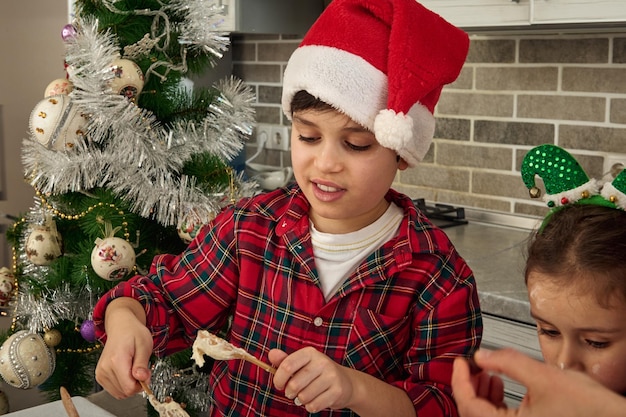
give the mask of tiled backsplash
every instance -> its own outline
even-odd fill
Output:
[[[546,210],[541,202],[531,201],[519,175],[519,167],[526,152],[535,145],[553,143],[568,149],[580,162],[591,177],[603,177],[606,156],[623,156],[626,163],[626,33],[602,34],[591,33],[572,35],[473,35],[469,54],[464,69],[456,82],[445,87],[436,110],[437,124],[434,143],[424,161],[416,167],[399,173],[393,187],[413,197],[438,202],[526,215],[542,215]],[[256,109],[258,123],[288,124],[280,108],[282,73],[289,57],[301,39],[285,36],[235,35],[232,44],[234,73],[254,88],[258,98]],[[268,154],[270,160],[277,156]]]

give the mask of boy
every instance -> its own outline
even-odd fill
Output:
[[[322,416],[456,416],[456,409],[451,394],[450,381],[454,357],[471,355],[480,343],[482,324],[473,274],[442,231],[432,226],[407,197],[389,188],[397,172],[415,164],[426,154],[434,132],[433,110],[443,86],[457,78],[468,49],[468,36],[413,0],[334,0],[306,35],[288,63],[284,76],[283,109],[292,122],[291,153],[296,185],[241,201],[216,216],[181,255],[156,257],[149,277],[136,277],[120,285],[98,303],[94,314],[101,338],[107,341],[96,371],[97,380],[117,399],[139,392],[138,380],[149,380],[148,363],[151,353],[167,354],[191,345],[199,328],[217,332],[233,316],[227,339],[260,359],[267,359],[278,368],[274,376],[244,361],[216,361],[211,372],[212,400],[210,415],[296,416],[317,413]]]

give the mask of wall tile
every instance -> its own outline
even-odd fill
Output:
[[[562,86],[563,91],[579,91],[594,92],[617,93],[626,93],[626,68],[598,68],[576,67],[563,67]]]
[[[435,132],[434,137],[436,138],[466,141],[470,141],[471,127],[471,121],[464,119],[459,119],[440,117],[436,118]]]
[[[256,49],[257,44],[253,43],[237,42],[233,43],[231,48],[232,52],[232,58],[233,62],[252,61],[256,61]]]
[[[258,43],[258,61],[271,61],[284,62],[288,61],[289,57],[298,46],[299,42],[287,43]]]
[[[466,61],[468,63],[513,63],[515,60],[515,53],[516,41],[514,40],[502,39],[485,40],[487,39],[471,39],[469,52]]]
[[[502,197],[517,198],[524,198],[528,195],[528,191],[525,186],[519,175],[490,172],[477,172],[472,173],[472,192],[478,194],[490,195]]]
[[[426,187],[430,187],[442,189],[461,191],[469,191],[469,171],[465,170],[456,169],[448,167],[440,167],[428,164],[422,163],[414,167],[401,172],[399,176],[399,182],[406,184],[411,184]]]
[[[447,115],[457,115],[490,116],[509,117],[513,115],[513,107],[514,99],[513,95],[499,94],[460,93],[444,91],[441,96],[436,111],[436,116]]]
[[[233,64],[233,74],[248,83],[257,82],[281,82],[282,71],[280,65],[264,64]]]
[[[282,111],[280,107],[272,106],[266,106],[258,105],[254,107],[256,114],[256,121],[259,123],[280,124]]]
[[[509,121],[497,121],[477,120],[474,124],[474,142],[493,143],[513,145],[517,145],[536,146],[545,143],[553,143],[555,134],[555,128],[553,124],[543,123],[529,123]]]
[[[603,122],[605,118],[606,99],[599,97],[567,96],[541,95],[520,95],[518,98],[518,108],[517,113],[518,117],[531,118],[565,120],[590,121]]]
[[[261,103],[267,103],[280,104],[282,95],[282,86],[274,86],[258,85],[258,101]]]
[[[611,99],[610,102],[610,119],[609,121],[613,123],[626,124],[626,99]]]
[[[608,39],[604,38],[591,38],[587,39],[583,38],[562,39],[557,36],[549,37],[545,39],[524,39],[520,40],[519,49],[519,59],[521,63],[608,63]]]
[[[516,202],[514,205],[514,212],[520,214],[539,218],[539,221],[544,218],[547,214],[549,210],[547,206],[543,204],[537,205]]]
[[[481,209],[505,212],[511,212],[511,204],[508,200],[504,199],[486,198],[468,193],[448,191],[443,190],[437,194],[437,201],[445,204],[456,205],[467,207],[472,207]]]
[[[613,63],[626,63],[626,37],[619,37],[614,39],[613,44]]]
[[[483,168],[492,169],[507,170],[511,169],[512,163],[512,149],[484,146],[473,146],[465,144],[459,144],[438,142],[436,146],[436,164],[462,167]]]
[[[622,154],[626,153],[626,128],[615,128],[592,126],[565,125],[560,127],[559,138],[559,145],[567,149],[579,149]]]
[[[471,89],[473,85],[473,76],[474,72],[473,68],[469,67],[464,67],[457,78],[454,82],[444,87],[444,89]]]
[[[495,67],[476,68],[476,88],[483,90],[527,90],[550,91],[555,91],[558,86],[558,69],[555,67],[521,67],[517,68]]]

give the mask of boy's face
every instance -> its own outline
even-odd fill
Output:
[[[377,142],[373,133],[367,130],[340,112],[328,111],[306,110],[294,113],[292,126],[291,143],[292,162],[295,178],[310,203],[310,216],[316,228],[320,231],[328,233],[346,233],[358,230],[370,224],[383,214],[389,205],[384,197],[391,185],[398,169],[405,169],[408,165],[402,160],[398,160],[395,151],[383,147]]]
[[[546,363],[562,368],[578,370],[588,374],[608,388],[621,394],[626,394],[626,302],[613,298],[609,309],[603,307],[599,304],[593,291],[583,291],[575,286],[563,286],[550,280],[550,276],[530,271],[528,278],[528,290],[532,316],[536,319],[539,340],[543,356]]]

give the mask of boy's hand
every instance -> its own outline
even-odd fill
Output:
[[[95,370],[97,382],[110,394],[117,399],[127,398],[143,390],[137,381],[148,381],[150,377],[149,362],[153,347],[153,342],[151,334],[145,324],[145,315],[139,303],[134,300],[126,299],[113,300],[107,308],[105,321],[107,340]],[[139,310],[132,303],[136,302],[139,306]],[[132,304],[129,308],[128,303]]]
[[[284,390],[286,398],[293,399],[296,404],[304,406],[310,414],[325,409],[334,409],[349,408],[349,403],[352,397],[354,388],[349,373],[352,371],[338,364],[322,353],[311,347],[306,347],[295,352],[290,355],[278,349],[274,349],[269,352],[269,359],[278,368],[273,379],[275,387],[280,390]]]

